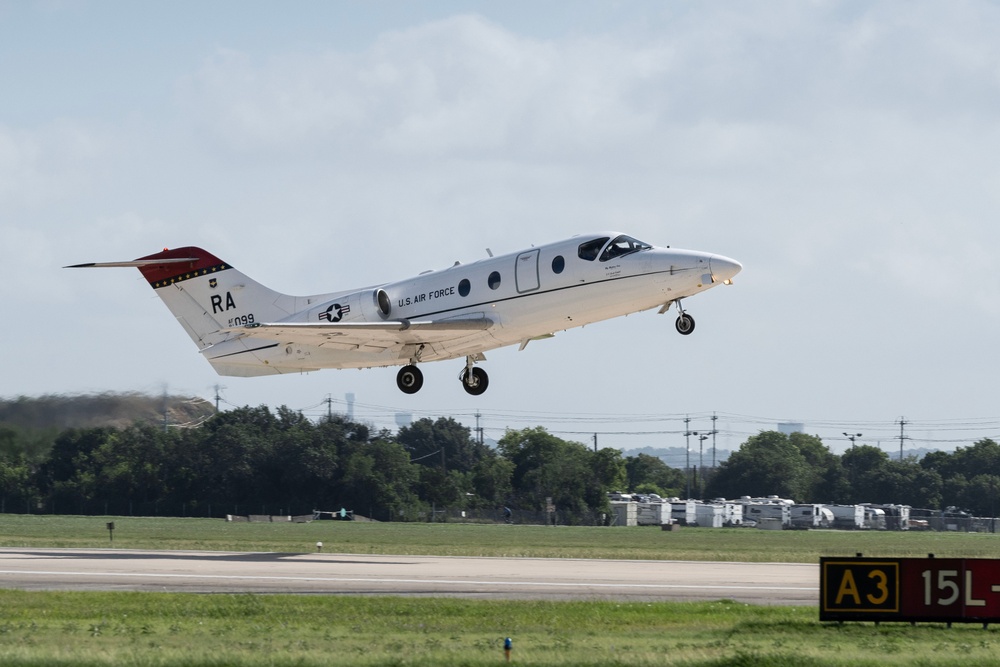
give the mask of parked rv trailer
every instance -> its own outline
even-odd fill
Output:
[[[671,523],[671,505],[660,502],[653,502],[649,503],[637,503],[637,525],[652,525],[659,526],[665,524]]]
[[[910,530],[910,513],[911,507],[907,505],[887,504],[865,504],[868,506],[883,510],[884,514],[885,526],[887,530]]]
[[[841,529],[860,529],[865,528],[865,511],[863,505],[843,505],[833,504],[825,506],[834,514],[833,527]]]
[[[787,528],[791,526],[791,505],[770,503],[746,503],[743,505],[744,519],[754,520],[759,526],[762,520],[777,520],[783,528]]]
[[[696,524],[700,527],[719,528],[723,527],[725,518],[725,511],[723,505],[707,504],[700,503],[695,505],[696,513]]]
[[[796,504],[791,507],[791,526],[798,528],[828,528],[832,526],[834,518],[833,512],[823,505],[817,504]]]
[[[694,525],[697,521],[696,504],[694,500],[675,500],[669,503],[671,510],[671,515],[673,522],[682,525]]]
[[[744,508],[743,505],[730,502],[723,502],[725,503],[720,503],[724,509],[724,525],[728,527],[734,527],[743,525]]]
[[[886,522],[884,510],[867,505],[864,506],[866,527],[873,530],[886,530]]]
[[[630,501],[613,501],[609,503],[613,515],[612,526],[637,526],[637,511],[638,503]]]

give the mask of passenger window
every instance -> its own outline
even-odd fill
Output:
[[[501,277],[499,272],[495,271],[490,274],[488,281],[488,285],[490,289],[495,290],[500,286],[501,281]]]
[[[565,259],[560,255],[555,257],[552,261],[552,269],[555,274],[561,274],[565,267]]]
[[[582,259],[588,261],[592,261],[596,259],[604,245],[609,239],[609,237],[602,237],[602,238],[591,240],[580,245],[578,249],[578,256]]]
[[[467,279],[462,279],[458,285],[458,289],[460,296],[465,297],[469,295],[471,288],[471,282]]]

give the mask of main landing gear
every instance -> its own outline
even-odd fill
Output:
[[[470,395],[477,396],[485,392],[489,384],[488,374],[484,369],[474,366],[476,359],[470,355],[466,361],[466,366],[461,373],[459,378],[465,391]],[[397,374],[396,380],[398,388],[406,394],[415,394],[420,390],[423,384],[423,376],[416,364],[412,363],[401,368]]]
[[[489,383],[488,374],[481,368],[475,367],[467,368],[462,371],[459,377],[466,392],[471,395],[476,396],[483,394],[486,390]]]
[[[423,383],[423,377],[422,373],[416,365],[412,364],[402,367],[397,375],[396,379],[398,388],[403,392],[407,394],[414,394],[419,391]]]

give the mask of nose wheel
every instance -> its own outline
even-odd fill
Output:
[[[682,312],[675,321],[675,327],[678,333],[685,335],[691,334],[695,328],[695,319],[685,312]]]
[[[401,368],[397,375],[396,379],[398,388],[403,392],[407,394],[414,394],[419,391],[423,383],[423,378],[422,373],[416,365],[411,364]]]
[[[660,315],[666,313],[674,303],[680,313],[675,322],[675,327],[678,333],[682,335],[689,335],[695,330],[695,323],[694,318],[689,315],[683,308],[680,298],[666,302],[659,311]]]

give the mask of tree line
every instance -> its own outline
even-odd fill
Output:
[[[507,431],[495,449],[475,441],[468,428],[450,418],[422,419],[391,434],[337,415],[315,422],[285,407],[273,411],[263,406],[241,408],[217,414],[195,429],[167,429],[139,423],[126,427],[71,428],[56,432],[0,424],[0,511],[22,513],[212,516],[227,514],[300,514],[344,508],[380,520],[428,520],[436,508],[494,511],[506,506],[518,511],[544,512],[551,503],[566,523],[589,523],[607,509],[607,492],[616,491],[711,498],[778,494],[802,502],[892,502],[932,508],[955,505],[992,517],[994,499],[1000,487],[1000,445],[984,439],[969,447],[896,462],[878,448],[861,445],[837,456],[815,436],[765,431],[751,437],[716,470],[677,470],[651,455],[624,456],[619,449],[595,449],[556,437],[540,427]]]
[[[705,485],[705,494],[711,497],[757,496],[774,494],[806,503],[894,503],[939,510],[951,506],[965,509],[977,516],[993,517],[1000,508],[1000,445],[987,438],[951,452],[934,451],[921,458],[892,459],[884,450],[868,445],[853,446],[841,455],[833,454],[818,437],[797,433],[787,435],[772,431],[765,431],[751,437],[718,468]]]

